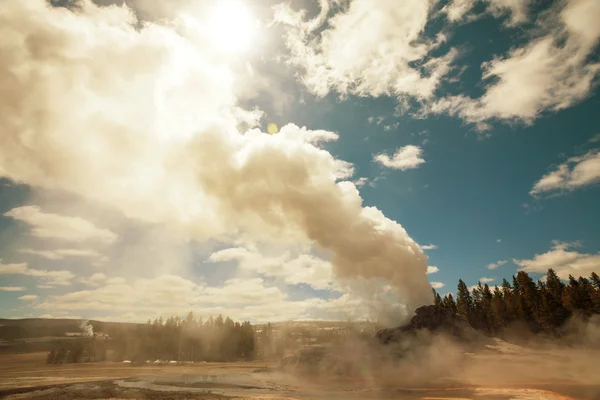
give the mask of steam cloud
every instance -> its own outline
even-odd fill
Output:
[[[254,128],[243,133],[238,130],[239,123],[256,121],[260,113],[241,110],[236,106],[246,80],[236,80],[236,63],[219,56],[205,37],[177,19],[167,25],[147,24],[139,30],[132,12],[125,7],[99,7],[86,0],[73,9],[54,8],[43,0],[9,1],[0,10],[0,73],[4,78],[0,88],[0,175],[35,186],[63,189],[116,208],[126,216],[176,227],[201,240],[208,238],[226,238],[238,235],[281,237],[307,240],[331,251],[335,271],[339,278],[374,278],[387,280],[411,309],[430,302],[431,290],[426,277],[427,258],[401,225],[385,217],[378,209],[364,206],[354,183],[340,180],[352,176],[352,167],[319,147],[319,143],[338,139],[333,132],[304,130],[290,123],[273,136]]]
[[[89,320],[84,320],[80,323],[79,327],[85,337],[92,337],[94,334],[93,330],[93,326],[89,323]]]

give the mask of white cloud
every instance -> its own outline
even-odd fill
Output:
[[[5,286],[4,287],[0,287],[0,292],[12,292],[23,291],[28,290],[24,287]]]
[[[496,239],[497,244],[498,243],[501,243],[502,241],[502,239]]]
[[[337,133],[285,125],[273,136],[256,129],[242,130],[238,102],[253,88],[246,64],[252,61],[249,55],[223,56],[203,27],[205,12],[166,22],[140,25],[127,7],[97,7],[87,0],[74,12],[62,8],[48,7],[46,0],[34,0],[10,3],[0,9],[0,33],[4,39],[0,75],[14,77],[0,87],[0,114],[12,117],[0,119],[0,175],[32,186],[66,190],[131,218],[164,225],[199,240],[228,238],[239,235],[258,241],[265,239],[316,245],[332,253],[333,271],[341,278],[383,278],[393,285],[411,308],[430,302],[430,290],[426,275],[426,256],[401,225],[385,217],[377,208],[365,206],[354,183],[339,180],[350,177],[351,165],[338,160],[320,145],[338,138]],[[416,8],[392,5],[379,15],[392,23],[419,17],[419,24],[401,25],[387,46],[406,63],[424,58],[431,44],[415,44],[427,19],[429,5],[414,0]],[[427,84],[435,87],[444,60],[433,60],[422,67],[434,72],[423,79],[417,72],[414,82],[394,80],[402,93],[428,94]],[[337,20],[346,26],[357,14]],[[41,214],[36,207],[24,210],[35,215]],[[42,235],[57,234],[43,229]]]
[[[487,6],[487,11],[496,17],[501,17],[508,13],[509,14],[508,25],[515,25],[527,21],[528,17],[528,7],[532,0],[486,0]],[[457,22],[466,18],[477,3],[477,0],[453,0],[443,7],[442,12],[446,14],[449,21],[453,22]]]
[[[25,263],[13,264],[3,264],[0,259],[0,275],[22,275],[34,277],[40,279],[44,285],[50,286],[59,285],[70,285],[72,280],[75,276],[70,271],[64,270],[43,270],[31,269]]]
[[[362,187],[368,182],[368,178],[364,177],[360,177],[360,178],[354,181],[353,182],[356,187]]]
[[[21,253],[26,254],[36,255],[45,258],[53,260],[58,260],[63,259],[66,257],[98,257],[101,255],[95,251],[87,249],[68,249],[46,250],[36,250],[27,248],[17,250]]]
[[[26,301],[34,301],[38,299],[38,296],[36,295],[26,295],[18,297],[19,300]]]
[[[109,243],[116,241],[117,235],[109,230],[98,228],[88,221],[81,218],[65,216],[51,213],[45,213],[37,206],[23,206],[12,209],[3,215],[20,221],[26,223],[31,226],[31,235],[44,239],[53,238],[71,241],[79,242],[87,240],[94,240]],[[80,254],[73,254],[74,250],[62,250],[71,253],[62,255],[82,255]]]
[[[422,158],[422,150],[419,146],[411,145],[405,146],[397,149],[392,157],[391,157],[384,153],[378,154],[374,156],[373,160],[378,163],[386,167],[394,169],[405,170],[417,168],[426,161]]]
[[[530,193],[533,196],[548,192],[570,191],[600,182],[600,150],[593,150],[583,156],[569,158],[565,163],[561,164],[553,171],[543,176],[533,187]]]
[[[489,270],[493,270],[503,265],[507,264],[508,261],[504,260],[503,260],[496,261],[498,262],[488,264],[487,267]]]
[[[280,278],[284,282],[291,285],[300,284],[306,284],[315,289],[333,289],[334,281],[333,268],[330,262],[308,254],[302,254],[296,257],[291,257],[289,253],[284,254],[276,257],[265,257],[258,251],[239,247],[221,250],[210,255],[208,260],[212,262],[218,262],[235,261],[241,269],[259,274],[264,276]]]
[[[428,244],[430,245],[422,245],[421,248],[423,250],[434,250],[438,249],[438,246],[433,244]]]
[[[88,286],[96,287],[99,286],[105,282],[107,278],[105,274],[101,273],[96,273],[94,274],[88,278],[80,278],[79,281],[80,282]]]
[[[427,270],[427,274],[431,274],[439,272],[439,268],[436,266],[428,266]]]
[[[298,301],[291,301],[286,294],[276,287],[267,285],[262,278],[228,280],[222,286],[212,287],[177,276],[165,275],[150,279],[136,279],[128,283],[110,283],[95,289],[68,293],[60,296],[52,296],[35,306],[40,309],[52,310],[53,314],[61,310],[73,311],[82,310],[91,315],[95,312],[110,312],[114,315],[101,318],[108,320],[120,319],[119,316],[127,315],[130,321],[142,321],[162,315],[179,315],[184,310],[194,309],[194,313],[204,316],[222,314],[227,315],[235,319],[249,319],[261,321],[278,321],[292,319],[309,319],[311,310],[318,306],[322,307],[327,301],[316,298]]]
[[[323,97],[331,90],[344,95],[374,96],[389,95],[396,96],[402,101],[409,95],[423,100],[431,97],[442,79],[450,70],[450,66],[457,53],[453,50],[438,58],[425,59],[431,51],[446,39],[442,33],[432,40],[423,35],[431,12],[431,1],[411,0],[399,2],[392,0],[355,0],[346,8],[339,7],[333,16],[328,1],[320,1],[321,13],[313,19],[306,21],[304,11],[293,11],[288,3],[283,3],[276,7],[275,19],[286,28],[286,43],[290,52],[289,63],[300,67],[303,71],[301,79],[311,93]],[[411,63],[418,63],[421,67],[416,67]]]
[[[483,277],[479,279],[480,282],[486,284],[484,283],[489,283],[494,281],[495,279],[496,278],[487,277]]]
[[[482,65],[484,79],[492,82],[487,85],[483,96],[475,99],[460,95],[442,99],[427,107],[428,111],[460,116],[468,122],[477,124],[480,129],[489,129],[488,120],[493,119],[530,123],[542,113],[548,111],[557,111],[570,107],[589,96],[594,86],[600,69],[600,65],[590,57],[596,46],[600,37],[600,27],[597,23],[597,17],[600,13],[600,3],[596,0],[568,0],[558,14],[553,14],[537,23],[547,34],[531,41],[525,45],[511,50],[506,57],[498,57]],[[503,1],[498,3],[520,3],[516,1]]]
[[[440,289],[445,286],[445,284],[441,282],[431,282],[431,287],[435,289]]]
[[[600,271],[600,253],[593,254],[585,253],[580,253],[576,251],[567,251],[579,246],[577,243],[570,243],[554,241],[552,249],[545,253],[539,254],[535,254],[532,259],[513,260],[513,262],[521,267],[520,269],[527,272],[546,273],[548,269],[552,268],[561,279],[567,279],[570,274],[576,277],[582,276],[587,277],[593,272]]]

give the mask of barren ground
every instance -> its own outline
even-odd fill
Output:
[[[600,400],[600,364],[598,354],[585,354],[574,352],[524,352],[519,349],[502,348],[502,353],[495,349],[479,354],[467,354],[467,362],[455,367],[452,374],[434,374],[419,380],[409,379],[411,369],[391,370],[386,373],[371,374],[367,369],[359,376],[341,378],[324,376],[294,376],[277,371],[276,366],[265,362],[201,363],[178,365],[156,365],[135,366],[123,363],[104,363],[49,365],[45,364],[46,353],[11,355],[0,355],[0,398],[32,400],[95,399],[163,399],[171,400],[188,399],[214,400],[227,398],[284,400],[301,399],[417,399],[430,400],[453,399],[501,400],[550,400],[585,399]]]

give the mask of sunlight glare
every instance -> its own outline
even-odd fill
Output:
[[[248,51],[252,47],[255,37],[257,29],[257,22],[248,6],[242,0],[221,0],[216,3],[209,20],[209,33],[215,44],[222,51],[228,53],[242,53]]]

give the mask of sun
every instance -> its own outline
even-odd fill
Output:
[[[219,0],[214,2],[214,6],[210,15],[208,23],[209,33],[216,47],[221,51],[234,54],[247,52],[251,49],[256,37],[257,27],[257,21],[254,17],[249,7],[241,0]]]

